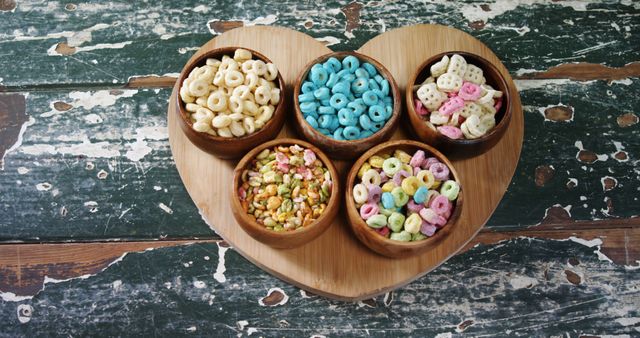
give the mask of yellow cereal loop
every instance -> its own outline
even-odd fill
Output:
[[[395,188],[395,184],[391,181],[387,181],[381,188],[383,192],[390,192]]]
[[[415,176],[411,176],[402,180],[401,186],[404,192],[406,192],[408,195],[413,196],[418,189],[420,187],[426,185],[416,177]]]
[[[360,168],[357,174],[357,177],[361,179],[363,177],[364,173],[365,172],[372,168],[370,164],[366,162],[360,167]]]
[[[417,173],[416,178],[424,184],[428,189],[432,189],[435,181],[435,179],[432,172],[428,170],[422,170]]]
[[[385,159],[382,157],[377,155],[373,155],[369,160],[369,164],[374,168],[382,168],[383,164]]]
[[[397,149],[399,150],[395,150],[394,155],[394,157],[398,158],[401,162],[407,164],[409,163],[411,159],[411,155],[410,155],[404,151]]]
[[[410,175],[414,174],[413,173],[413,169],[409,164],[405,163],[402,166],[401,170],[407,171],[406,172]]]
[[[239,62],[243,60],[248,60],[252,59],[252,53],[245,49],[239,48],[235,50],[233,59]]]

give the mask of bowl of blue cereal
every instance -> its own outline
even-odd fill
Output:
[[[397,127],[401,109],[400,94],[398,87],[390,72],[381,64],[371,57],[355,52],[334,52],[319,57],[308,64],[298,77],[294,88],[295,126],[298,132],[310,142],[323,150],[333,159],[354,159],[372,147],[390,139]]]

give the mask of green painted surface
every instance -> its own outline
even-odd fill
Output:
[[[44,336],[53,334],[64,336],[181,336],[186,335],[228,337],[238,336],[267,337],[339,337],[372,336],[432,337],[451,332],[452,337],[492,335],[503,335],[513,337],[603,335],[637,335],[640,297],[638,279],[640,270],[629,270],[598,259],[593,249],[570,241],[519,239],[488,247],[481,246],[453,258],[428,275],[388,295],[363,303],[344,303],[307,295],[260,270],[231,250],[225,253],[223,263],[219,260],[217,244],[191,245],[130,254],[101,273],[82,279],[46,284],[44,290],[31,299],[14,302],[0,300],[0,332],[9,336]],[[289,298],[284,304],[266,308],[258,302],[273,288],[279,288]],[[572,284],[566,277],[572,273],[578,276],[579,285]],[[27,306],[32,309],[29,317],[17,312]],[[462,322],[473,323],[463,330],[459,327]],[[27,323],[19,323],[19,315]]]
[[[293,28],[335,44],[330,47],[337,50],[356,49],[368,40],[386,30],[419,23],[434,23],[452,26],[468,32],[491,47],[513,73],[521,69],[543,71],[550,67],[569,62],[588,62],[620,66],[640,59],[640,38],[638,34],[640,7],[637,3],[598,2],[590,3],[577,1],[518,5],[514,2],[470,1],[465,3],[444,1],[416,3],[410,2],[368,3],[361,9],[359,24],[351,31],[347,31],[347,18],[341,10],[349,1],[333,1],[324,3],[287,1],[269,3],[221,1],[211,2],[183,1],[164,1],[148,3],[125,1],[99,1],[77,2],[74,10],[65,10],[66,2],[18,1],[14,12],[0,12],[0,86],[19,87],[89,84],[125,84],[131,76],[139,75],[177,73],[196,48],[214,36],[208,21],[242,21],[248,24],[272,24]],[[69,56],[55,55],[55,45],[64,42],[76,48],[75,53]],[[481,29],[472,29],[468,23],[479,20],[486,23]]]

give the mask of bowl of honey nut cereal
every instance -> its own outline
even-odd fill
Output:
[[[267,142],[249,151],[240,161],[234,171],[231,195],[231,207],[233,215],[240,227],[255,239],[275,248],[293,248],[308,242],[320,235],[331,225],[340,207],[339,203],[341,194],[338,175],[335,167],[326,155],[313,145],[300,140],[283,138]]]
[[[492,63],[478,55],[466,52],[447,52],[432,56],[420,65],[409,80],[405,96],[410,125],[419,139],[445,152],[466,155],[476,155],[490,149],[504,133],[509,123],[512,109],[508,86],[504,77]]]
[[[178,80],[179,90],[176,100],[181,128],[191,142],[204,151],[223,159],[238,158],[254,147],[276,137],[284,124],[285,110],[284,81],[276,65],[265,56],[248,48],[232,47],[224,47],[209,51],[189,61],[182,71]]]
[[[364,153],[354,164],[348,173],[345,191],[348,222],[357,238],[370,249],[386,257],[399,258],[420,254],[435,246],[444,238],[454,230],[462,211],[462,189],[459,176],[449,160],[442,154],[431,146],[419,142],[407,140],[397,140],[383,143]]]

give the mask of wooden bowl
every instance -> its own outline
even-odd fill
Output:
[[[287,138],[282,138],[267,142],[249,151],[240,161],[234,170],[231,195],[231,207],[233,215],[238,224],[253,238],[274,248],[292,248],[297,247],[308,242],[322,234],[333,222],[340,208],[340,198],[342,193],[339,176],[335,167],[329,158],[318,148],[306,142],[300,140]],[[280,232],[271,231],[250,218],[242,208],[239,196],[237,192],[238,188],[241,184],[241,177],[242,173],[256,156],[264,149],[282,145],[293,145],[295,144],[313,150],[317,156],[327,167],[332,178],[332,191],[325,210],[318,218],[309,225],[299,230]]]
[[[232,159],[241,157],[250,149],[276,137],[282,128],[285,120],[286,90],[283,78],[279,70],[277,78],[277,84],[281,91],[281,99],[275,108],[272,118],[259,130],[252,134],[241,137],[225,138],[211,135],[195,131],[192,127],[192,123],[188,117],[184,102],[181,100],[180,95],[175,95],[175,103],[178,107],[177,112],[179,116],[178,120],[181,128],[190,141],[200,149],[222,159]],[[245,47],[221,47],[207,52],[188,62],[183,69],[178,79],[178,87],[176,93],[179,93],[184,81],[195,67],[201,66],[205,64],[207,58],[216,58],[220,59],[223,55],[228,55],[232,57],[235,50],[240,48],[248,50],[253,54],[253,59],[259,59],[267,63],[271,62],[268,58],[260,53]]]
[[[459,51],[453,51],[437,54],[428,59],[419,66],[407,83],[407,88],[405,94],[408,115],[411,128],[419,140],[429,144],[450,155],[473,156],[478,155],[493,147],[504,133],[509,123],[512,112],[508,86],[506,80],[494,65],[485,59],[475,54]],[[486,83],[503,92],[503,105],[496,114],[496,126],[480,138],[474,139],[450,139],[426,124],[424,119],[415,111],[414,102],[415,95],[414,90],[415,86],[421,84],[430,74],[430,67],[444,56],[458,54],[464,57],[468,63],[480,67],[483,71],[486,79]]]
[[[400,115],[401,109],[401,101],[399,89],[391,73],[380,63],[371,57],[355,52],[335,52],[324,55],[317,58],[305,66],[304,70],[298,77],[295,83],[294,93],[293,97],[295,114],[295,128],[303,137],[326,152],[332,159],[352,159],[374,146],[390,139],[396,129]],[[319,132],[306,122],[300,109],[300,105],[298,97],[300,95],[302,83],[306,80],[309,72],[313,65],[324,62],[331,57],[341,60],[350,55],[355,56],[362,62],[367,62],[375,66],[378,71],[383,77],[389,81],[391,91],[393,98],[393,110],[392,115],[383,127],[378,131],[372,135],[366,138],[355,140],[336,140]]]
[[[460,183],[460,177],[448,159],[441,153],[429,145],[415,141],[407,140],[396,140],[383,143],[365,152],[352,166],[348,174],[345,190],[347,213],[347,218],[353,232],[360,241],[372,250],[382,255],[393,258],[400,258],[414,256],[434,248],[447,236],[456,229],[457,221],[462,213],[463,191],[462,185],[458,198],[453,203],[453,211],[446,225],[438,230],[433,236],[419,241],[403,242],[389,239],[377,233],[373,228],[369,227],[361,217],[353,199],[353,188],[360,167],[372,156],[384,153],[391,153],[398,148],[411,154],[418,150],[424,150],[429,155],[437,158],[449,167],[450,173],[454,180]]]

